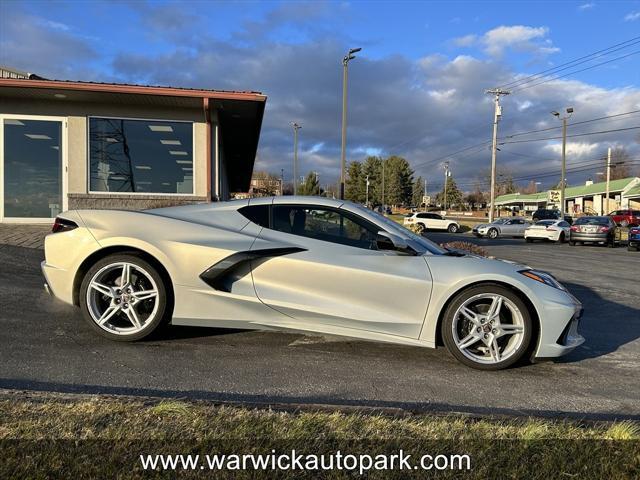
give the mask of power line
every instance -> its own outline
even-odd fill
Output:
[[[632,126],[634,127],[621,128],[615,129],[590,132],[567,135],[567,138],[571,138],[575,137],[612,133],[626,131],[634,130],[640,128],[640,126]],[[540,141],[562,139],[562,136],[557,136],[555,137],[548,137],[535,139],[523,140],[518,140],[503,142],[499,145],[513,144],[533,142]]]
[[[589,61],[599,56],[601,57],[636,44],[640,42],[640,36],[638,36],[603,49],[586,55],[573,60],[525,77],[500,86],[500,88],[514,88],[536,80],[549,75],[544,75],[552,72],[556,73]]]
[[[520,91],[544,84],[549,82],[579,73],[619,60],[638,54],[640,50],[638,50],[621,56],[581,69],[561,75],[549,78],[540,82],[529,85],[512,90],[512,93],[516,93]]]

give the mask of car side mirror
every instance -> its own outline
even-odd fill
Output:
[[[405,239],[397,235],[384,231],[379,231],[377,235],[376,243],[379,250],[393,250],[398,251],[409,254],[414,255],[417,253],[410,247]]]

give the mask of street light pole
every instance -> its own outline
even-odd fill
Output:
[[[343,87],[342,110],[342,126],[341,149],[341,166],[340,189],[339,195],[341,200],[344,199],[346,175],[346,145],[347,101],[348,66],[349,61],[356,58],[354,54],[360,51],[362,48],[356,48],[352,49],[349,49],[348,53],[343,57]]]
[[[293,127],[294,131],[294,151],[293,174],[293,194],[297,196],[297,186],[298,178],[297,180],[298,170],[298,131],[302,126],[295,122],[291,122],[291,126]]]
[[[565,216],[565,203],[566,173],[566,150],[567,128],[567,121],[571,116],[574,110],[571,106],[565,110],[567,114],[561,118],[562,122],[562,155],[561,178],[560,205],[561,203],[561,219],[564,220]],[[560,113],[556,111],[551,113],[558,118],[560,118]]]
[[[492,147],[491,170],[490,204],[489,219],[489,223],[493,222],[494,217],[495,203],[496,179],[496,168],[497,146],[498,125],[501,115],[500,96],[510,94],[509,91],[497,89],[489,90],[485,92],[494,95],[494,119],[493,128]]]
[[[449,174],[449,162],[445,162],[445,174],[444,195],[444,210],[446,216],[447,204],[447,190]]]
[[[608,204],[609,206],[610,183],[611,160],[612,152],[611,146],[608,149],[607,161],[606,180],[606,193],[605,200],[606,204],[601,214],[606,216],[609,210]]]

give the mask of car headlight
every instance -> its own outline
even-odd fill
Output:
[[[566,291],[566,288],[559,282],[549,273],[531,269],[527,270],[522,270],[517,272],[531,279],[547,285],[551,287]]]

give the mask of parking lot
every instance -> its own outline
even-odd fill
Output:
[[[133,344],[110,342],[94,334],[82,320],[77,310],[53,300],[44,293],[38,265],[43,256],[42,249],[0,244],[0,384],[0,388],[142,395],[175,396],[255,403],[355,405],[479,413],[529,414],[594,418],[640,418],[640,381],[640,283],[637,279],[640,263],[640,253],[594,246],[572,246],[541,243],[527,244],[521,239],[477,239],[468,234],[431,234],[434,241],[467,240],[486,247],[491,255],[520,262],[554,273],[583,303],[586,311],[580,328],[587,341],[570,355],[554,362],[546,362],[499,372],[479,372],[460,365],[443,349],[433,350],[296,334],[173,327],[160,339]]]

